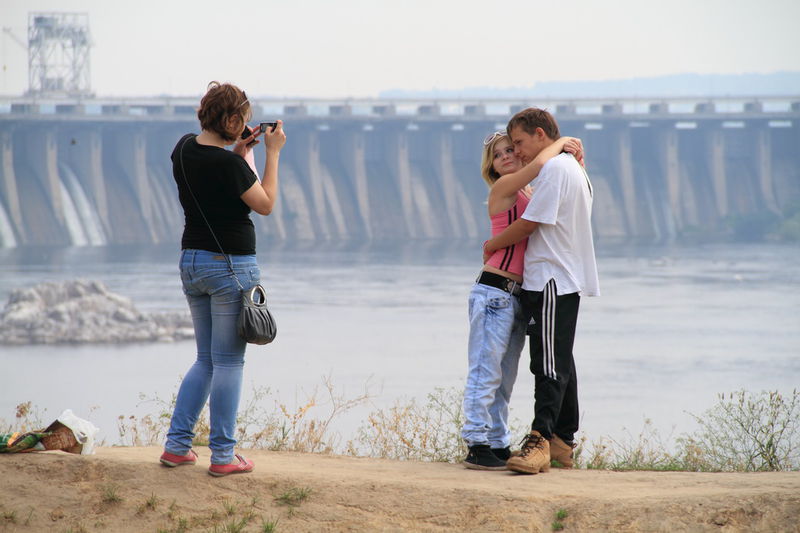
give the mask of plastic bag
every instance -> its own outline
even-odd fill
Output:
[[[99,429],[90,422],[76,416],[71,409],[66,409],[56,420],[66,426],[72,431],[76,439],[82,446],[81,451],[81,455],[88,455],[94,453],[95,441],[95,437]]]

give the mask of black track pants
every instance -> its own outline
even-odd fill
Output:
[[[579,425],[579,415],[577,379],[573,355],[573,348],[580,298],[578,293],[556,295],[556,281],[551,279],[542,291],[522,291],[523,310],[531,320],[528,329],[531,361],[530,368],[535,377],[534,416],[532,428],[548,439],[555,434],[565,441],[572,442]]]

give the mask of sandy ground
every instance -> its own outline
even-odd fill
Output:
[[[171,469],[158,464],[159,448],[100,447],[94,456],[79,456],[58,452],[0,455],[0,532],[120,532],[239,531],[231,526],[250,517],[242,532],[269,531],[263,525],[277,519],[277,532],[357,531],[471,531],[524,532],[553,531],[556,512],[563,509],[568,515],[560,521],[564,531],[747,531],[800,532],[800,472],[741,474],[622,472],[574,470],[555,470],[534,476],[465,470],[461,465],[409,462],[249,450],[247,456],[257,463],[254,473],[215,479],[206,473],[209,451],[199,447],[199,464]],[[310,489],[304,500],[290,506],[276,499],[293,491]]]

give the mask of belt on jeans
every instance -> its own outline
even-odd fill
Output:
[[[515,296],[519,296],[521,289],[521,285],[514,280],[492,272],[483,271],[476,281],[477,283],[497,288]]]

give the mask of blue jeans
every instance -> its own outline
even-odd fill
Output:
[[[180,386],[165,446],[166,452],[184,456],[191,449],[194,436],[194,427],[205,404],[209,400],[210,420],[209,446],[212,464],[229,464],[234,456],[236,418],[240,399],[246,343],[236,332],[236,324],[241,308],[241,292],[223,256],[217,253],[202,250],[186,249],[181,253],[180,268],[183,289],[190,307],[196,337],[197,359],[184,378]],[[246,290],[259,283],[260,274],[255,255],[231,255],[231,260],[240,283]]]
[[[508,424],[509,401],[517,375],[519,359],[525,340],[526,326],[518,297],[493,287],[476,283],[472,288],[469,299],[470,330],[468,352],[469,366],[463,403],[465,421],[461,435],[468,446],[489,444],[492,448],[505,448],[511,444],[511,434]]]

